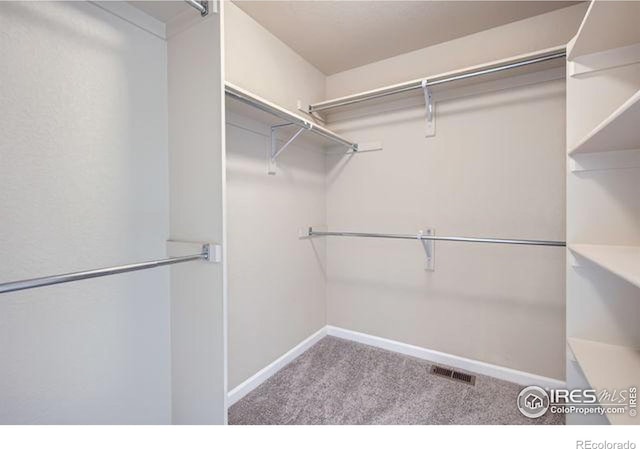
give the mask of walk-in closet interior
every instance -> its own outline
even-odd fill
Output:
[[[346,1],[192,1],[0,2],[0,318],[0,423],[243,424],[638,424],[633,400],[618,414],[545,413],[532,417],[520,407],[523,388],[613,390],[631,395],[640,382],[640,24],[640,2]]]

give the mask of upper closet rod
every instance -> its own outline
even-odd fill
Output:
[[[488,67],[475,69],[452,74],[448,74],[431,77],[426,79],[425,84],[423,79],[408,82],[335,99],[309,105],[308,112],[311,113],[323,111],[338,107],[350,105],[370,100],[404,92],[421,89],[428,87],[485,75],[561,58],[565,58],[567,49],[563,48],[561,50],[557,50],[543,54],[498,65],[492,65]]]
[[[203,17],[209,14],[209,2],[207,1],[188,0],[184,0],[185,2],[200,12]]]
[[[480,238],[470,237],[438,236],[434,235],[418,234],[414,235],[408,234],[391,234],[369,233],[343,232],[336,232],[316,231],[310,228],[307,235],[310,236],[333,236],[381,238],[418,240],[439,241],[451,241],[462,242],[483,243],[506,244],[524,245],[545,246],[558,246],[562,247],[566,246],[566,242],[562,241],[533,240],[513,239]]]
[[[55,275],[4,283],[0,284],[0,293],[8,293],[28,289],[47,286],[81,280],[112,275],[122,273],[153,268],[180,263],[201,260],[209,261],[211,257],[211,248],[209,244],[204,244],[200,254],[175,257],[126,265]]]
[[[225,93],[243,102],[280,118],[292,124],[294,124],[322,136],[337,143],[348,147],[354,151],[358,151],[358,144],[350,141],[321,126],[306,120],[278,106],[256,96],[226,81],[225,86]]]

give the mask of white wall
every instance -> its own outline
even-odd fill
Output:
[[[165,257],[169,223],[167,134],[166,49],[164,41],[86,2],[1,2],[0,7],[0,114],[0,280],[7,281]],[[169,284],[168,268],[128,274],[2,295],[0,302],[0,423],[169,423],[171,418]]]
[[[290,110],[297,112],[297,100],[309,103],[320,101],[325,98],[325,75],[231,2],[225,2],[225,72],[226,80],[253,92]]]
[[[267,126],[227,113],[227,191],[229,294],[229,387],[233,388],[282,355],[294,346],[325,325],[326,321],[325,286],[325,253],[323,241],[299,240],[297,230],[326,221],[325,157],[316,144],[299,142],[286,149],[278,160],[278,172],[274,177],[267,174],[266,152],[271,144]]]
[[[233,388],[326,324],[325,309],[324,250],[322,242],[300,241],[297,236],[299,228],[326,221],[325,198],[324,156],[317,142],[302,140],[288,148],[279,159],[279,173],[274,176],[267,175],[267,153],[270,143],[268,124],[249,118],[251,114],[230,114],[227,107],[227,189],[229,312],[228,363],[229,389]],[[294,111],[298,100],[318,101],[324,98],[324,75],[272,35],[232,3],[225,3],[225,75],[227,80]]]
[[[224,195],[224,141],[223,128],[224,118],[221,56],[222,52],[221,15],[212,13],[203,20],[199,14],[188,11],[187,19],[191,21],[191,26],[174,34],[170,22],[168,29],[169,135],[170,169],[170,228],[172,240],[224,243],[223,199]],[[225,319],[223,264],[194,263],[173,267],[171,275],[171,307],[173,424],[226,424]]]

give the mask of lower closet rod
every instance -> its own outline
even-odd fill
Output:
[[[204,245],[202,253],[198,254],[175,257],[138,263],[119,266],[89,270],[29,279],[4,283],[0,284],[0,293],[6,293],[58,284],[111,275],[153,268],[180,263],[201,260],[209,260],[210,256],[209,249],[209,245]]]
[[[421,234],[412,235],[410,234],[389,234],[367,233],[345,232],[334,232],[316,231],[310,228],[307,236],[331,236],[354,237],[383,238],[416,240],[417,239],[423,240],[446,241],[481,243],[510,244],[521,245],[548,246],[558,246],[562,247],[566,246],[566,242],[562,241],[533,240],[511,239],[481,238],[467,237],[441,236]]]

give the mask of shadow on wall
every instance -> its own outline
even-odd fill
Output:
[[[573,337],[610,341],[613,344],[629,345],[629,342],[635,342],[640,341],[640,328],[637,323],[640,312],[640,304],[637,291],[637,287],[606,271],[590,261],[579,256],[575,256],[580,266],[574,266],[568,276],[576,276],[587,282],[583,284],[590,287],[591,291],[581,291],[579,295],[575,295],[582,304],[573,307],[587,306],[592,307],[602,319],[611,323],[605,330],[603,326],[595,327],[591,325],[583,333],[581,328],[572,330]],[[611,341],[611,333],[620,336],[618,341]],[[603,333],[602,337],[598,338],[597,333]]]
[[[465,293],[455,290],[402,285],[393,283],[372,281],[364,282],[340,275],[330,275],[328,289],[334,293],[340,293],[335,302],[328,305],[329,324],[376,335],[463,357],[468,357],[487,362],[554,378],[562,378],[564,370],[564,302],[550,303],[540,305],[511,296],[486,293]],[[518,360],[514,355],[529,350],[531,358]],[[402,313],[409,308],[414,312],[410,319]],[[386,310],[385,314],[375,313],[380,310]]]
[[[607,201],[613,204],[620,204],[615,209],[621,213],[625,214],[625,222],[636,222],[636,229],[640,229],[640,202],[639,198],[640,192],[637,187],[638,175],[640,172],[640,168],[618,169],[616,176],[611,176],[611,171],[605,169],[601,170],[584,171],[574,172],[573,175],[583,180],[590,182],[592,188],[598,190],[607,197]],[[629,194],[634,191],[639,192],[635,195]]]
[[[336,123],[331,129],[338,133],[366,130],[378,126],[392,126],[398,124],[405,124],[410,121],[423,121],[425,117],[425,111],[424,98],[416,97],[415,98],[392,101],[377,107],[365,109],[364,108],[335,116],[334,119],[340,119],[343,123]],[[484,91],[458,96],[450,96],[445,99],[439,99],[435,96],[436,112],[436,119],[466,112],[478,111],[484,113],[510,106],[531,102],[542,102],[550,98],[565,97],[564,89],[551,92],[528,92],[520,86],[516,86],[508,89],[514,91],[522,90],[522,95],[508,98],[499,98],[490,96],[495,90]],[[471,97],[478,97],[478,103],[464,102],[465,106],[450,106],[457,100]],[[438,110],[437,105],[447,102],[449,107],[445,110]]]
[[[294,182],[299,186],[307,184],[315,186],[319,177],[324,177],[324,164],[313,164],[309,162],[309,156],[322,152],[321,148],[313,147],[311,143],[301,138],[293,143],[278,156],[278,167],[276,175],[267,175],[268,161],[271,149],[271,143],[269,135],[232,122],[227,121],[226,130],[229,135],[228,139],[237,139],[241,141],[247,141],[241,145],[234,145],[232,150],[227,146],[230,156],[227,166],[227,172],[232,181],[235,176],[250,177],[252,182],[263,184],[281,183],[282,179],[286,180],[286,184]],[[287,139],[279,139],[279,145],[285,143]]]

